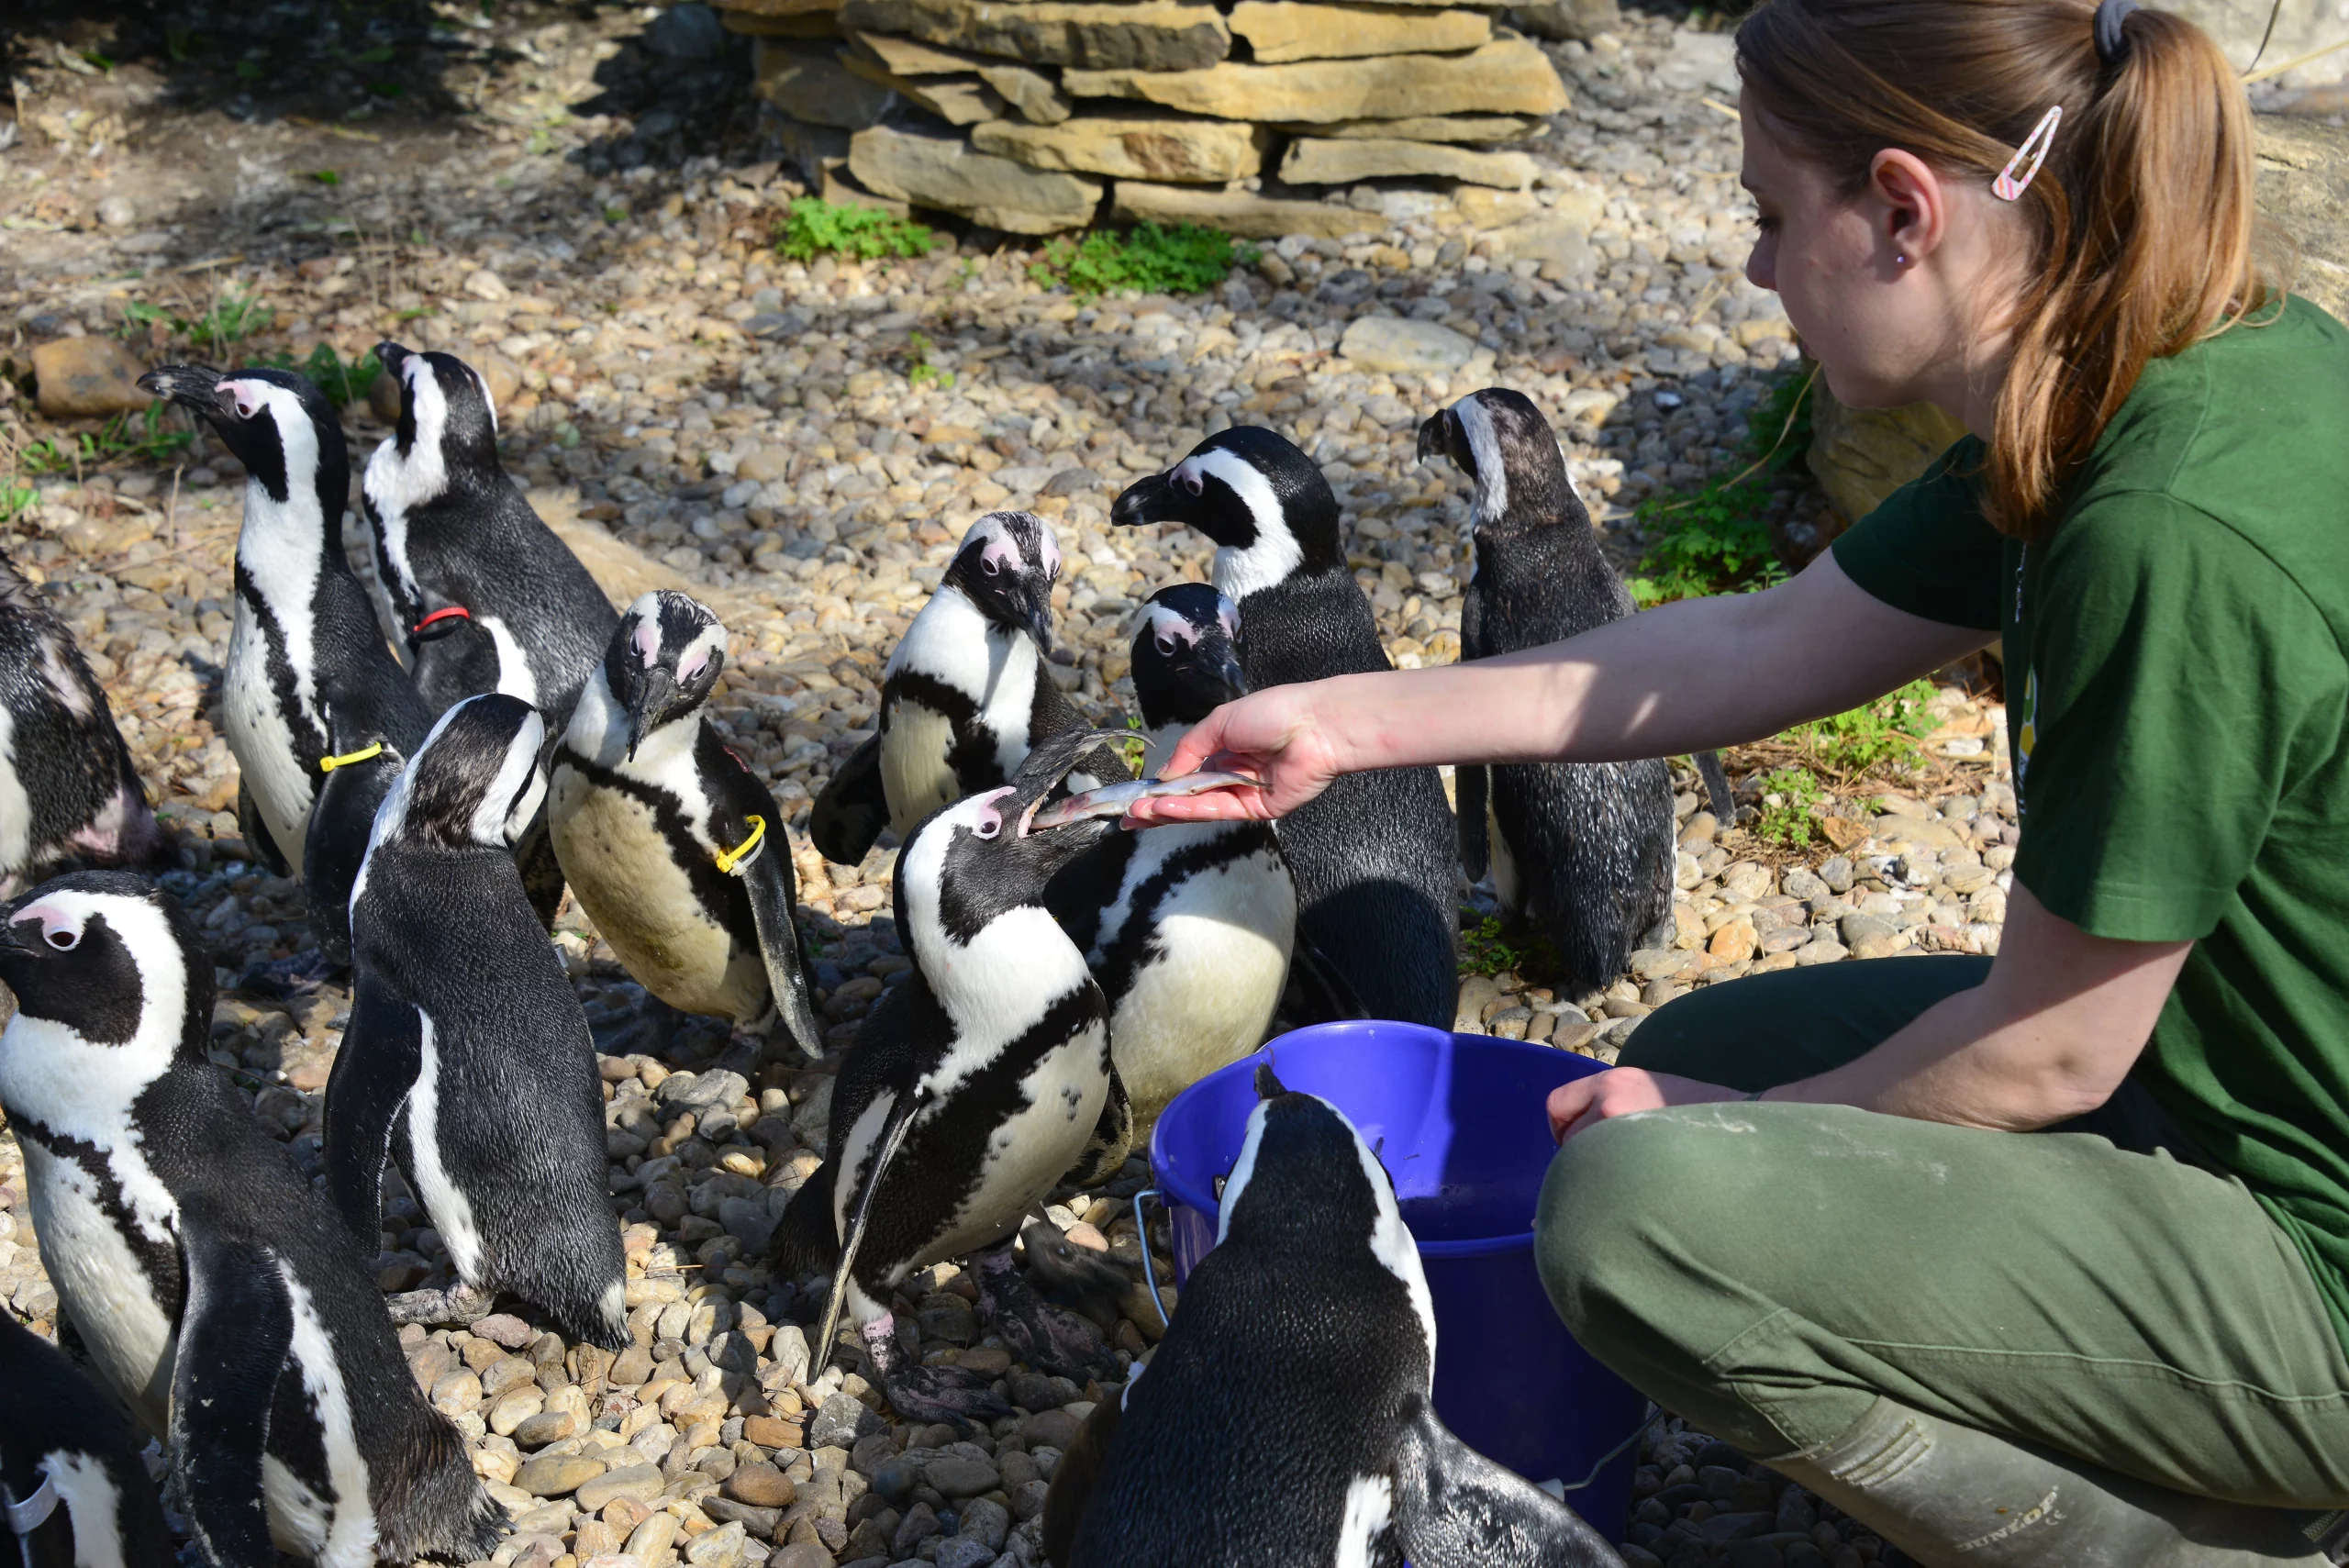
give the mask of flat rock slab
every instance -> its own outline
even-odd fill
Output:
[[[1453,143],[1486,143],[1515,140],[1532,136],[1543,127],[1541,120],[1526,116],[1485,115],[1477,116],[1435,116],[1389,119],[1369,119],[1322,125],[1277,125],[1274,128],[1335,139],[1387,139]]]
[[[1231,32],[1249,40],[1254,61],[1268,64],[1309,60],[1474,50],[1492,39],[1491,20],[1484,13],[1464,10],[1390,9],[1374,6],[1309,4],[1302,0],[1240,0],[1230,14]]]
[[[1242,239],[1276,239],[1294,234],[1333,239],[1382,230],[1386,221],[1381,215],[1328,203],[1272,198],[1245,192],[1121,180],[1114,186],[1112,214],[1118,223],[1193,223],[1216,227]]]
[[[1304,124],[1481,113],[1547,115],[1563,111],[1570,100],[1550,60],[1531,41],[1513,38],[1460,55],[1406,55],[1266,65],[1227,62],[1192,71],[1069,70],[1062,85],[1072,96],[1134,98],[1217,117]]]
[[[754,52],[754,93],[795,119],[814,125],[856,131],[875,123],[891,100],[891,89],[856,75],[843,63],[836,47],[825,42],[806,43],[760,39]]]
[[[987,62],[985,57],[963,51],[941,48],[914,39],[876,32],[850,30],[846,35],[852,50],[877,62],[897,77],[954,74],[971,72]]]
[[[941,138],[886,125],[860,131],[852,140],[850,169],[858,180],[878,194],[958,214],[994,228],[1026,234],[1050,233],[1090,223],[1104,188],[1099,182],[1077,174],[1037,170],[1012,160],[975,150],[962,138]]]
[[[1023,4],[1001,4],[989,0],[845,0],[841,12],[841,26],[853,29],[906,35],[935,44],[963,48],[1028,64],[1167,72],[1197,71],[1226,59],[1231,36],[1222,16],[1214,6],[1178,0],[1141,0],[1137,3],[1073,3],[1069,0],[1038,0]]]
[[[1363,317],[1350,325],[1340,341],[1339,352],[1361,370],[1389,373],[1447,373],[1464,367],[1477,351],[1477,345],[1468,338],[1439,323],[1386,317]]]
[[[1508,189],[1522,189],[1531,183],[1539,169],[1531,158],[1522,153],[1481,151],[1446,144],[1396,139],[1299,138],[1292,142],[1279,170],[1282,181],[1302,184],[1337,184],[1384,177],[1442,177]]]
[[[972,133],[973,145],[980,151],[1012,158],[1033,168],[1158,181],[1222,183],[1259,174],[1270,135],[1262,128],[1232,121],[1191,117],[1146,110],[1121,116],[1079,116],[1050,127],[999,120],[977,126]]]
[[[968,126],[1002,117],[1008,107],[1002,99],[976,77],[903,77],[858,54],[843,51],[841,58],[845,69],[863,79],[896,92],[911,102],[952,125]]]
[[[1074,111],[1072,103],[1053,78],[1022,66],[999,63],[984,66],[979,72],[979,77],[1031,123],[1050,126],[1068,119]]]
[[[105,335],[57,339],[33,348],[32,358],[40,413],[56,417],[96,417],[148,408],[155,400],[135,384],[146,368],[121,342]]]

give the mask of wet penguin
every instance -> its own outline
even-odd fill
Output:
[[[1596,764],[1519,763],[1457,770],[1462,855],[1472,882],[1490,869],[1503,910],[1532,922],[1553,943],[1569,995],[1588,991],[1620,974],[1640,936],[1669,911],[1676,837],[1672,788],[1666,762],[1653,759]],[[1553,431],[1531,401],[1514,391],[1496,387],[1473,394],[1428,419],[1419,432],[1419,459],[1449,457],[1475,484],[1473,532],[1476,565],[1462,611],[1462,655],[1470,661],[1553,643],[1633,613],[1632,597],[1601,551]]]
[[[148,883],[128,873],[96,871],[53,880],[10,905],[0,921],[0,974],[20,1006],[0,1037],[0,1103],[20,1141],[43,1262],[97,1374],[173,1454],[170,1492],[209,1564],[268,1563],[272,1544],[336,1568],[429,1555],[486,1557],[500,1534],[504,1515],[475,1478],[458,1433],[417,1388],[354,1239],[207,1055],[215,995],[211,965],[185,915]]]
[[[1063,928],[1082,950],[1110,1004],[1112,1053],[1133,1110],[1133,1139],[1143,1139],[1165,1104],[1193,1082],[1259,1048],[1281,998],[1296,929],[1297,895],[1272,826],[1258,821],[1169,825],[1112,835],[1052,881],[1045,896]],[[1131,674],[1145,726],[1145,773],[1154,775],[1191,725],[1247,691],[1233,642],[1241,630],[1236,608],[1211,586],[1189,583],[1162,589],[1146,602],[1131,650]],[[1055,818],[1089,802],[1081,795],[1046,809]],[[1121,815],[1115,786],[1105,794],[1105,809]]]
[[[61,1352],[0,1310],[0,1561],[32,1568],[155,1568],[171,1561],[173,1551],[150,1477],[128,1427],[112,1401],[72,1367]]]
[[[156,869],[168,849],[100,685],[67,628],[5,554],[0,554],[0,896],[70,865]]]
[[[1348,569],[1340,537],[1338,503],[1316,464],[1293,444],[1266,428],[1237,427],[1211,436],[1167,473],[1140,479],[1118,496],[1111,520],[1123,525],[1169,521],[1195,528],[1219,543],[1212,572],[1216,588],[1239,606],[1239,657],[1250,689],[1389,668],[1370,604]],[[1343,776],[1275,829],[1297,891],[1299,938],[1323,955],[1370,1016],[1448,1028],[1455,1016],[1457,836],[1439,777],[1433,768],[1408,768]]]
[[[602,1104],[593,1043],[576,995],[528,903],[512,848],[537,815],[547,787],[540,763],[545,724],[520,698],[495,693],[468,699],[445,712],[380,809],[352,900],[355,983],[351,1017],[327,1089],[324,1126],[328,1192],[357,1236],[373,1239],[381,1224],[381,1177],[387,1151],[395,1156],[467,1288],[487,1295],[507,1290],[546,1310],[566,1336],[616,1350],[626,1348],[625,1264],[607,1192]]]
[[[1407,1559],[1417,1568],[1621,1568],[1618,1554],[1567,1507],[1461,1443],[1431,1409],[1435,1318],[1417,1251],[1383,1169],[1350,1122],[1325,1100],[1283,1091],[1268,1067],[1258,1069],[1259,1103],[1221,1195],[1219,1242],[1195,1270],[1146,1373],[1128,1381],[1106,1457],[1086,1497],[1066,1495],[1057,1477],[1046,1518],[1076,1526],[1063,1568],[1185,1568],[1210,1562],[1242,1568],[1394,1568]]]
[[[886,827],[902,839],[930,811],[1010,781],[1033,745],[1086,725],[1042,667],[1051,646],[1051,594],[1063,561],[1049,524],[1029,512],[996,512],[981,517],[970,528],[932,597],[912,621],[885,667],[877,734],[846,760],[815,802],[809,823],[810,839],[829,861],[845,865],[859,863]],[[1102,751],[1070,782],[1075,789],[1128,776],[1112,753]]]
[[[900,1413],[913,1419],[966,1421],[1010,1413],[984,1380],[955,1368],[912,1365],[895,1338],[890,1295],[917,1268],[1004,1243],[1075,1161],[1099,1126],[1113,1084],[1105,999],[1077,950],[1042,904],[1051,877],[1110,829],[1098,818],[1052,830],[1030,830],[1030,817],[1090,741],[1079,732],[1038,748],[1014,784],[962,801],[926,818],[905,846],[896,872],[899,930],[916,967],[870,1013],[841,1069],[831,1101],[827,1158],[786,1207],[775,1236],[775,1263],[785,1273],[831,1273],[836,1285],[817,1353],[830,1354],[829,1329],[843,1307],[856,1322],[875,1375]]]
[[[796,885],[785,817],[764,784],[703,722],[702,707],[725,665],[728,632],[707,606],[672,590],[640,595],[623,617],[555,751],[547,810],[551,840],[573,894],[636,980],[669,1008],[729,1019],[737,1029],[787,1041],[810,1061],[823,1051],[796,924]]]
[[[607,648],[618,617],[584,566],[534,511],[502,467],[496,447],[496,417],[484,379],[455,355],[378,344],[377,360],[400,386],[401,412],[394,433],[370,456],[361,483],[381,582],[417,690],[435,717],[463,698],[496,690],[537,707],[555,734],[567,725],[584,683]]]
[[[226,737],[242,772],[237,815],[245,841],[266,867],[305,879],[310,927],[325,961],[339,969],[349,958],[348,899],[376,811],[400,765],[430,726],[427,710],[384,644],[365,592],[343,554],[340,523],[349,485],[345,441],[332,407],[313,383],[289,371],[250,367],[226,374],[199,366],[166,365],[140,378],[141,387],[187,407],[211,426],[248,470],[244,513],[235,557],[235,609],[223,686]]]

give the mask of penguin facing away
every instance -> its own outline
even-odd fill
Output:
[[[1296,930],[1297,895],[1272,826],[1259,821],[1168,825],[1112,835],[1052,880],[1045,898],[1064,930],[1083,951],[1109,1003],[1112,1055],[1133,1109],[1133,1140],[1143,1139],[1168,1101],[1199,1078],[1258,1049],[1281,999]],[[1241,626],[1231,602],[1205,584],[1162,588],[1146,602],[1132,646],[1132,677],[1145,726],[1145,773],[1154,775],[1192,724],[1248,690],[1233,644]],[[1054,817],[1089,805],[1090,795],[1062,802]],[[1126,1151],[1100,1162],[1113,1171]]]
[[[712,610],[681,593],[659,590],[640,596],[624,615],[555,751],[547,809],[550,835],[563,873],[582,906],[638,982],[672,1009],[728,1018],[737,1029],[788,1041],[810,1061],[823,1053],[796,923],[796,886],[784,815],[763,782],[704,724],[702,707],[724,668],[728,633]]]
[[[168,848],[99,684],[67,628],[5,554],[0,554],[0,896],[72,864],[156,870]]]
[[[4,1311],[0,1311],[0,1557],[22,1562],[28,1568],[151,1568],[171,1562],[173,1551],[152,1482],[117,1407],[50,1345]]]
[[[1534,923],[1553,943],[1570,995],[1601,986],[1622,972],[1639,938],[1669,910],[1676,828],[1668,767],[1661,759],[1590,764],[1524,763],[1460,768],[1456,773],[1462,855],[1472,882],[1490,868],[1503,910]],[[1552,429],[1531,401],[1514,391],[1493,387],[1464,397],[1421,425],[1419,458],[1449,457],[1476,485],[1472,528],[1477,566],[1465,594],[1462,623],[1462,659],[1486,658],[1555,642],[1633,613],[1632,597],[1602,553]]]
[[[338,968],[349,961],[349,895],[376,810],[399,767],[429,727],[429,716],[382,639],[373,609],[342,550],[340,525],[349,484],[345,441],[332,407],[315,385],[294,372],[250,367],[228,375],[198,365],[165,365],[140,377],[141,387],[187,407],[212,427],[248,470],[244,513],[235,557],[235,608],[223,690],[226,737],[242,774],[238,810],[241,834],[264,866],[305,880],[309,922],[325,961]]]
[[[1349,1121],[1325,1100],[1285,1091],[1263,1066],[1245,1141],[1221,1195],[1218,1245],[1197,1266],[1147,1371],[1130,1378],[1098,1474],[1074,1472],[1067,1493],[1056,1478],[1045,1516],[1075,1537],[1063,1568],[1188,1568],[1211,1563],[1244,1568],[1395,1568],[1406,1560],[1418,1568],[1622,1568],[1619,1555],[1567,1507],[1461,1443],[1431,1406],[1436,1323],[1416,1246],[1379,1162]]]
[[[1043,906],[1043,886],[1109,829],[1097,818],[1050,830],[1030,830],[1033,813],[1093,741],[1080,731],[1039,747],[1014,784],[962,801],[926,818],[905,846],[896,873],[899,929],[915,966],[869,1013],[835,1083],[826,1159],[788,1206],[775,1232],[775,1265],[788,1273],[833,1273],[835,1293],[818,1342],[829,1355],[830,1329],[843,1306],[856,1322],[875,1377],[908,1418],[963,1421],[1009,1413],[984,1381],[957,1368],[909,1365],[893,1333],[891,1291],[917,1268],[1008,1241],[1030,1207],[1057,1185],[1098,1127],[1113,1084],[1105,1000],[1079,952]]]
[[[933,595],[913,619],[885,667],[876,735],[842,763],[811,808],[809,831],[818,850],[835,864],[860,862],[885,826],[903,838],[931,811],[1010,781],[1033,745],[1087,726],[1042,667],[1051,646],[1051,593],[1061,568],[1062,555],[1049,524],[1030,513],[999,512],[984,515],[971,526]],[[1128,776],[1113,752],[1100,748],[1071,783],[1076,789]]]
[[[1115,524],[1169,522],[1195,528],[1219,543],[1212,572],[1216,588],[1238,605],[1240,662],[1250,689],[1390,668],[1369,602],[1351,575],[1341,542],[1338,503],[1316,464],[1293,444],[1266,428],[1236,427],[1211,436],[1168,472],[1138,480],[1119,495],[1111,515]],[[1341,777],[1313,801],[1277,823],[1276,835],[1297,888],[1298,938],[1323,956],[1369,1016],[1449,1028],[1457,1001],[1456,932],[1457,836],[1436,770],[1404,768]]]
[[[173,1455],[169,1489],[207,1564],[267,1565],[275,1546],[336,1568],[422,1556],[485,1557],[500,1534],[505,1516],[476,1479],[457,1432],[417,1388],[353,1237],[256,1119],[224,1072],[206,1060],[215,986],[204,948],[180,908],[139,877],[103,871],[60,877],[14,902],[0,921],[0,974],[20,1006],[0,1036],[0,1102],[20,1140],[43,1262],[97,1374]]]
[[[328,1084],[324,1125],[328,1193],[357,1237],[373,1239],[381,1224],[381,1174],[387,1151],[395,1155],[467,1287],[487,1295],[507,1289],[545,1309],[567,1336],[614,1350],[626,1348],[625,1268],[618,1228],[607,1207],[602,1105],[592,1040],[576,995],[529,905],[511,848],[537,815],[547,786],[539,762],[545,725],[535,710],[517,697],[495,693],[462,701],[443,715],[380,809],[353,895],[355,994],[350,1024]]]
[[[386,341],[374,353],[401,388],[401,412],[394,433],[369,457],[362,491],[395,642],[403,646],[417,691],[434,717],[466,697],[497,690],[537,707],[556,734],[567,725],[582,687],[608,646],[618,616],[582,563],[535,512],[503,468],[496,448],[496,415],[483,376],[453,354],[412,351]]]

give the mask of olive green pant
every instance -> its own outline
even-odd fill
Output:
[[[2349,1507],[2349,1362],[2300,1254],[2237,1182],[2174,1154],[2151,1099],[2132,1084],[2099,1117],[2030,1136],[1975,1130],[1834,1106],[1731,1101],[1611,1118],[1569,1140],[1552,1165],[1540,1206],[1538,1258],[1552,1300],[1582,1343],[1657,1402],[1765,1462],[1838,1438],[1881,1396],[1971,1427],[2043,1444],[2155,1485],[2238,1502],[2303,1507]],[[1753,1091],[1854,1059],[1944,995],[1981,982],[1988,961],[1951,957],[1884,960],[1787,971],[1706,987],[1659,1010],[1634,1035],[1623,1062]]]

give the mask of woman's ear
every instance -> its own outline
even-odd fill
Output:
[[[1923,161],[1907,150],[1888,149],[1877,152],[1872,161],[1864,201],[1869,206],[1878,245],[1893,266],[1903,269],[1920,262],[1947,238],[1951,191],[1941,176]]]

